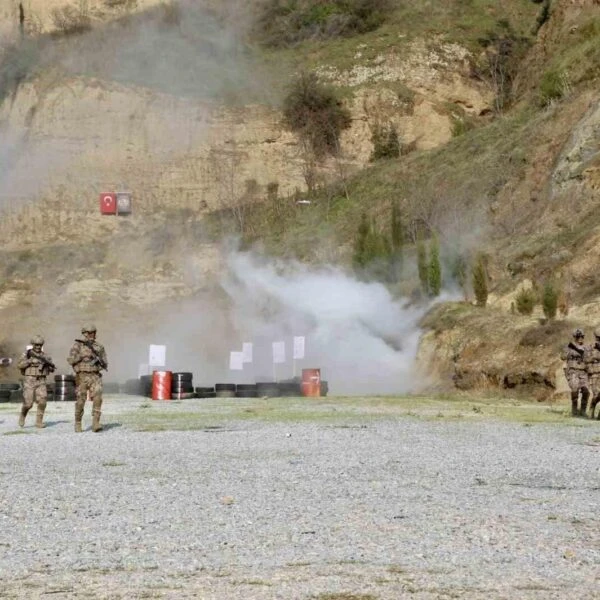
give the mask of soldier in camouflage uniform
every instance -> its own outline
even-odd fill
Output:
[[[33,405],[35,400],[37,403],[36,428],[44,428],[43,418],[46,406],[47,399],[46,376],[50,373],[54,372],[55,368],[51,358],[43,352],[44,339],[41,336],[37,335],[31,339],[32,348],[23,353],[18,362],[18,367],[24,377],[23,382],[23,402],[19,419],[19,426],[24,427],[27,414]]]
[[[560,359],[566,361],[566,365],[564,372],[571,391],[571,396],[572,416],[578,416],[585,417],[590,393],[588,377],[584,357],[588,350],[584,344],[584,332],[580,329],[576,329],[573,333],[574,342],[570,342],[561,352]],[[581,404],[578,410],[578,399],[581,391]]]
[[[588,348],[585,357],[585,361],[592,391],[592,401],[589,418],[594,419],[595,408],[600,400],[600,328],[597,328],[594,332],[595,340],[595,344]],[[598,415],[598,420],[600,420],[600,411]]]
[[[96,341],[96,327],[92,325],[87,325],[82,328],[82,335],[84,339],[77,339],[71,349],[67,360],[72,366],[76,375],[75,432],[82,432],[82,419],[84,412],[85,404],[88,394],[93,404],[92,415],[92,431],[97,432],[102,430],[100,423],[102,400],[102,370],[107,370],[108,366],[106,352],[103,346]]]

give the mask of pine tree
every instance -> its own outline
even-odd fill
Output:
[[[361,271],[367,265],[367,244],[370,231],[370,227],[367,215],[363,212],[360,220],[354,245],[353,264],[356,272]]]
[[[430,256],[427,271],[427,275],[429,295],[433,297],[439,296],[441,289],[442,279],[441,274],[440,255],[439,242],[437,236],[434,235],[430,245]]]
[[[401,278],[403,263],[403,255],[404,235],[400,204],[396,201],[392,203],[391,218],[391,233],[390,237],[391,243],[391,263],[390,268],[392,281],[397,281]]]
[[[429,290],[428,283],[428,271],[427,252],[425,244],[421,234],[419,234],[417,240],[417,263],[419,279],[423,293],[427,295]]]
[[[473,288],[476,300],[478,306],[484,307],[487,303],[488,295],[487,277],[484,257],[480,255],[472,269]]]
[[[545,283],[542,295],[542,305],[544,314],[550,321],[556,317],[558,306],[558,298],[559,294],[553,281],[549,280],[545,282]]]

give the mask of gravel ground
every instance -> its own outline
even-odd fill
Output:
[[[529,426],[487,419],[477,421],[425,420],[409,417],[344,421],[277,423],[254,420],[225,422],[224,426],[186,431],[141,432],[128,415],[146,402],[142,399],[107,398],[103,419],[109,428],[101,434],[73,434],[72,404],[56,403],[49,406],[46,430],[35,430],[31,416],[23,434],[17,434],[18,405],[0,405],[0,598],[157,598],[370,600],[462,598],[467,599],[600,598],[600,424],[578,420]],[[145,412],[190,411],[188,404],[153,403]]]

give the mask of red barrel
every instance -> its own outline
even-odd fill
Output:
[[[172,375],[172,371],[153,371],[152,386],[152,400],[171,400]]]
[[[302,369],[302,395],[306,397],[321,397],[321,382],[320,369]]]

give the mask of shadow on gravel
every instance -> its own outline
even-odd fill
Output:
[[[109,430],[117,428],[122,427],[122,424],[120,423],[114,422],[116,423],[106,423],[102,424],[103,430],[104,431],[109,431]]]
[[[59,420],[55,421],[45,421],[45,424],[46,428],[54,427],[54,426],[67,423],[71,423],[70,422],[69,420]]]

